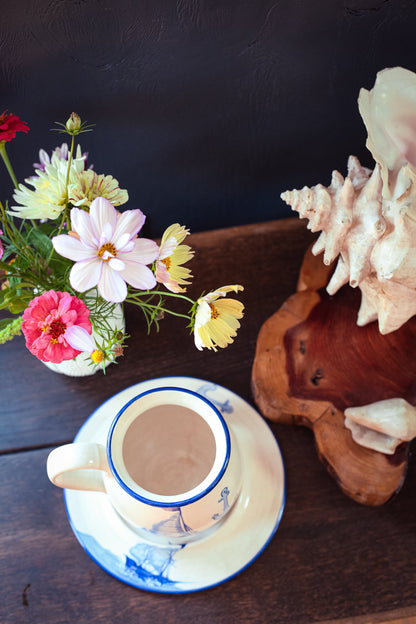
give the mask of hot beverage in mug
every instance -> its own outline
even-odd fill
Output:
[[[194,411],[186,407],[170,404],[150,408],[133,420],[124,437],[122,450],[125,467],[132,479],[144,490],[166,496],[182,494],[194,488],[206,478],[213,465],[215,457],[215,440],[208,423]]]
[[[203,536],[223,520],[237,499],[241,485],[241,468],[238,450],[234,437],[217,408],[207,399],[192,391],[173,387],[164,387],[147,391],[127,402],[115,417],[108,431],[106,446],[94,442],[65,445],[52,451],[48,459],[48,475],[52,482],[60,487],[103,492],[119,515],[132,527],[150,539],[172,543],[183,543]]]

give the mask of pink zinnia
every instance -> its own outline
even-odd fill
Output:
[[[77,356],[80,352],[69,345],[65,338],[66,329],[75,325],[83,328],[91,334],[92,328],[89,319],[90,311],[82,300],[65,292],[51,290],[33,299],[23,314],[22,330],[26,340],[26,345],[30,352],[42,361],[47,362],[59,363],[65,360],[69,360]]]

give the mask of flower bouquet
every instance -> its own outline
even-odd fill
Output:
[[[193,300],[184,294],[193,276],[186,265],[195,253],[184,242],[190,230],[176,223],[166,229],[160,243],[138,236],[146,217],[140,209],[120,210],[116,208],[128,202],[128,194],[111,175],[97,174],[91,166],[87,166],[87,156],[76,143],[78,135],[93,130],[73,112],[65,124],[58,123],[55,130],[69,135],[69,141],[63,143],[50,155],[41,148],[33,175],[25,180],[25,184],[18,183],[6,150],[6,143],[15,138],[17,132],[29,132],[28,124],[6,110],[0,117],[0,154],[14,184],[13,205],[0,204],[0,309],[7,309],[13,316],[0,320],[0,344],[23,332],[29,351],[46,364],[59,364],[82,356],[88,362],[90,374],[99,366],[103,368],[122,354],[127,337],[122,310],[124,303],[141,307],[149,329],[154,324],[158,330],[160,320],[167,313],[186,319],[198,349],[224,347],[233,342],[243,314],[243,303],[226,296],[229,292],[243,290],[241,285],[223,286]],[[184,313],[172,309],[166,304],[172,298],[181,299],[186,306]]]

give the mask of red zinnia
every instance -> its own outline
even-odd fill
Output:
[[[33,299],[23,314],[22,330],[26,340],[26,345],[30,352],[43,361],[57,363],[74,358],[81,352],[71,347],[65,338],[65,332],[67,328],[75,325],[80,326],[92,334],[92,328],[89,319],[90,311],[82,300],[65,292],[51,290]]]
[[[13,139],[18,131],[28,132],[29,128],[26,122],[21,120],[18,116],[14,115],[6,110],[0,116],[0,141],[9,141]]]

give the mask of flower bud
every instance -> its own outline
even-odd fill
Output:
[[[81,120],[78,114],[73,112],[72,112],[69,118],[66,123],[66,128],[68,132],[72,134],[76,133],[80,130],[81,126]]]
[[[113,353],[115,357],[119,357],[123,355],[124,350],[121,344],[116,344],[113,349]]]

